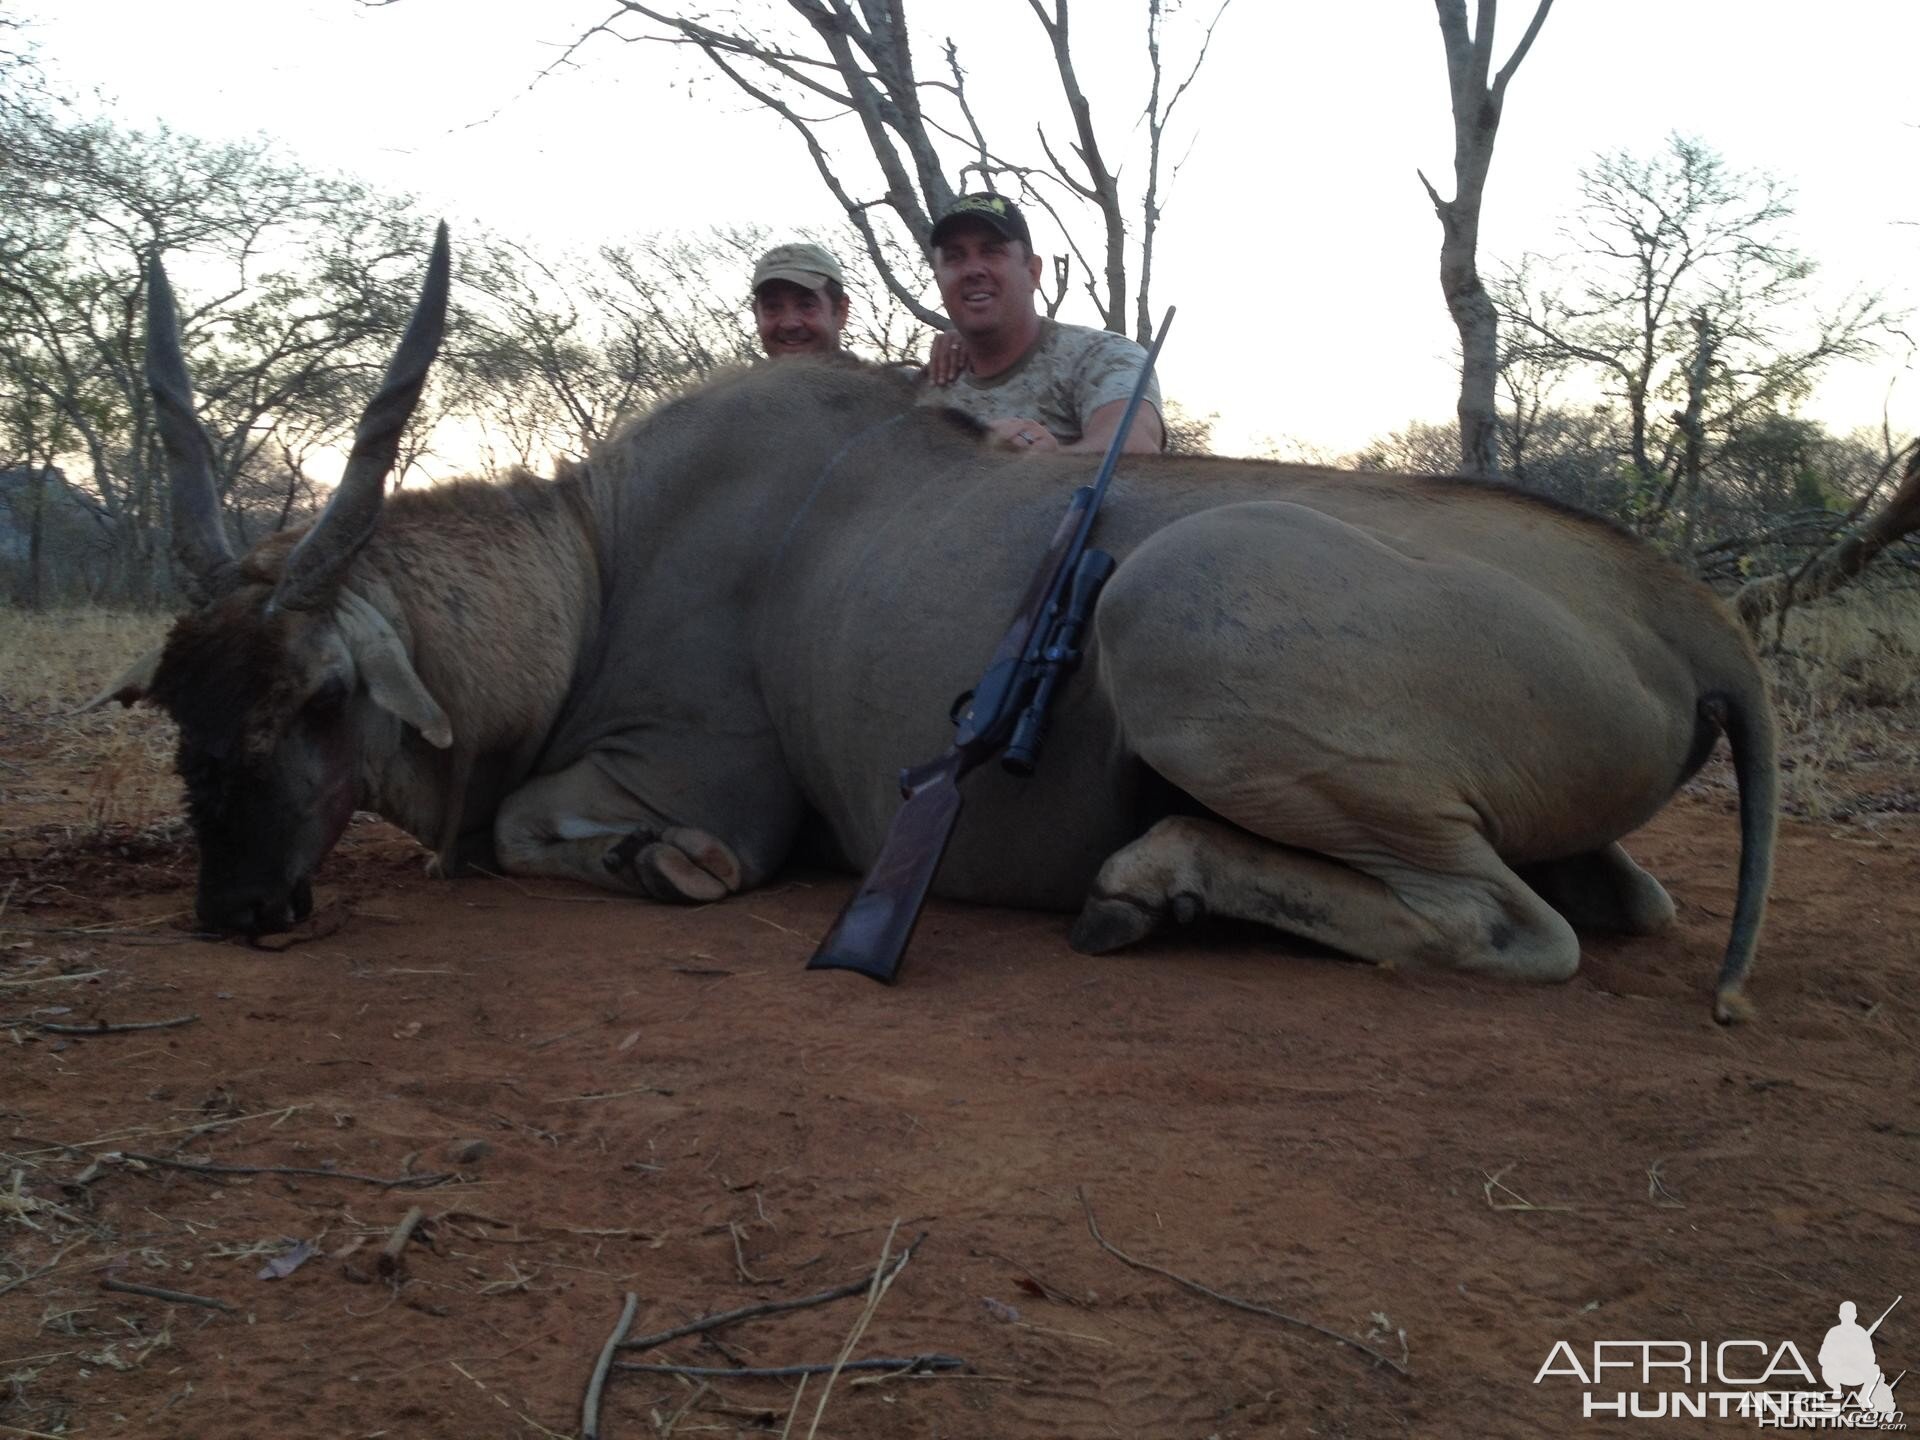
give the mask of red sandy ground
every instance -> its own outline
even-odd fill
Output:
[[[80,1038],[0,1027],[0,1435],[515,1437],[575,1434],[591,1366],[629,1291],[639,1295],[636,1335],[716,1310],[821,1290],[874,1268],[890,1225],[926,1237],[874,1313],[857,1354],[963,1356],[963,1375],[833,1387],[820,1436],[1543,1436],[1581,1429],[1577,1382],[1533,1379],[1557,1339],[1793,1340],[1810,1361],[1842,1298],[1869,1316],[1908,1294],[1876,1338],[1890,1373],[1920,1364],[1920,1102],[1915,1098],[1916,820],[1785,825],[1752,1026],[1717,1029],[1708,997],[1733,893],[1735,827],[1723,789],[1699,787],[1628,844],[1679,900],[1679,928],[1656,941],[1593,938],[1574,982],[1535,990],[1441,974],[1388,974],[1245,933],[1182,937],[1121,958],[1071,954],[1062,917],[933,906],[897,989],[802,964],[852,882],[817,873],[708,909],[666,909],[543,884],[425,880],[419,850],[380,825],[358,822],[322,872],[314,935],[283,953],[185,938],[193,855],[184,837],[63,839],[57,806],[13,816],[0,861],[0,1020],[198,1020],[180,1029]],[[794,1382],[726,1379],[702,1391],[668,1376],[623,1374],[606,1394],[606,1436],[782,1434]],[[834,1359],[861,1309],[845,1300],[674,1343],[642,1359],[765,1366]],[[1107,1239],[1133,1257],[1356,1339],[1405,1366],[1405,1376],[1324,1335],[1233,1309],[1117,1260],[1091,1237],[1083,1193]],[[309,1167],[387,1178],[455,1171],[442,1186],[386,1189],[342,1177],[214,1176],[98,1161],[123,1149],[227,1165]],[[384,1236],[414,1204],[427,1215],[394,1284],[375,1274]],[[103,1291],[108,1276],[225,1300],[232,1314]],[[321,1252],[288,1278],[257,1279],[266,1257],[303,1238]],[[1618,1434],[1747,1433],[1739,1421],[1613,1425]],[[822,1382],[813,1381],[790,1434],[806,1436]],[[11,979],[92,971],[77,983],[10,985]],[[448,1146],[477,1138],[487,1153],[455,1163]]]

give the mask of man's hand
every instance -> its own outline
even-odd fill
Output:
[[[932,343],[928,364],[928,379],[931,384],[944,387],[950,385],[969,369],[970,361],[965,340],[954,330],[937,332]]]
[[[1057,451],[1060,447],[1058,441],[1039,420],[1018,417],[988,422],[988,430],[994,445],[1017,452]]]

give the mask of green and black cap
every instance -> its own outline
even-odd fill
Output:
[[[971,193],[960,197],[939,217],[930,234],[930,245],[938,247],[957,225],[967,221],[982,223],[1009,240],[1018,240],[1031,251],[1032,245],[1030,232],[1024,216],[1015,204],[1003,196],[987,193]]]

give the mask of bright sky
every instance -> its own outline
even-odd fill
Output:
[[[26,1],[47,64],[67,87],[99,87],[120,119],[219,138],[265,131],[303,160],[418,194],[430,207],[550,246],[584,246],[653,229],[752,221],[793,229],[830,226],[838,218],[797,137],[681,49],[596,40],[573,70],[526,89],[562,46],[613,8],[606,0],[405,0],[371,9],[347,0]],[[1423,0],[1297,4],[1236,0],[1173,127],[1194,148],[1166,207],[1154,303],[1181,307],[1161,368],[1164,389],[1196,412],[1220,412],[1219,446],[1235,450],[1276,435],[1343,451],[1414,418],[1447,419],[1456,393],[1454,334],[1436,279],[1439,230],[1414,169],[1450,195],[1452,143],[1443,52],[1432,5]],[[1798,189],[1797,237],[1835,295],[1863,285],[1916,305],[1920,267],[1920,103],[1910,79],[1920,44],[1920,3],[1896,0],[1559,0],[1508,94],[1483,222],[1482,260],[1556,248],[1555,223],[1573,206],[1577,170],[1602,149],[1653,153],[1675,129],[1701,138],[1738,170],[1768,169]],[[1055,97],[1044,40],[1024,0],[908,0],[923,71],[952,33],[988,132],[1019,151],[1038,117],[1065,136],[1055,108],[1037,116],[1028,97]],[[1126,145],[1145,91],[1139,0],[1077,0],[1075,52],[1110,149]],[[1838,429],[1877,423],[1891,381],[1896,424],[1920,425],[1920,377],[1906,353],[1834,375],[1810,409]],[[1169,33],[1169,71],[1180,71],[1211,0],[1185,0]],[[1506,0],[1496,55],[1503,62],[1531,13],[1531,0]],[[1092,321],[1091,305],[1069,301],[1061,318]]]

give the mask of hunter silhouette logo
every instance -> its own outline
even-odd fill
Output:
[[[1817,1355],[1822,1379],[1836,1395],[1850,1394],[1855,1406],[1864,1413],[1889,1416],[1897,1412],[1892,1390],[1906,1374],[1904,1370],[1890,1382],[1886,1380],[1877,1360],[1872,1336],[1904,1296],[1897,1297],[1871,1326],[1863,1328],[1856,1322],[1857,1308],[1850,1299],[1838,1306],[1839,1323],[1829,1329]]]
[[[1837,1306],[1838,1322],[1826,1330],[1812,1365],[1795,1341],[1743,1337],[1718,1340],[1595,1340],[1584,1350],[1565,1340],[1556,1341],[1534,1377],[1533,1384],[1572,1380],[1580,1386],[1580,1415],[1587,1419],[1747,1418],[1763,1429],[1844,1429],[1891,1431],[1908,1429],[1896,1392],[1907,1371],[1887,1377],[1876,1344],[1887,1340],[1881,1329],[1905,1297],[1897,1295],[1870,1325],[1860,1325],[1856,1303],[1848,1299]]]

